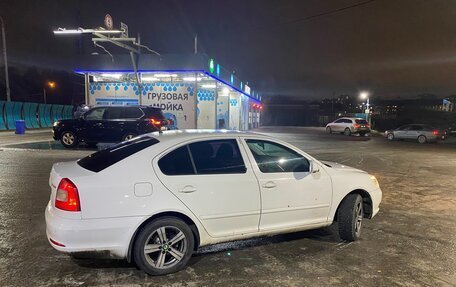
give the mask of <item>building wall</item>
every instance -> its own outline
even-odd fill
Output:
[[[195,87],[194,83],[180,83],[154,82],[154,83],[142,83],[142,104],[161,108],[167,118],[171,118],[179,129],[189,129],[193,128],[206,129],[213,129],[218,128],[246,130],[253,126],[253,116],[249,126],[249,115],[250,101],[248,97],[236,92],[231,92],[228,97],[219,95],[217,100],[215,89],[204,89],[197,86],[197,95],[195,95]],[[139,105],[139,91],[135,83],[112,82],[91,82],[89,85],[89,105]],[[218,126],[220,122],[224,122],[224,126]]]
[[[230,99],[229,95],[223,96],[225,95],[218,95],[217,106],[217,128],[220,129],[229,129],[229,119],[230,121],[229,115],[230,111],[229,107],[229,103]]]
[[[149,105],[162,108],[163,112],[167,118],[171,118],[179,129],[195,128],[195,101],[193,87],[192,83],[158,83],[146,83],[142,84],[143,89],[142,94],[142,105]],[[89,99],[90,105],[138,105],[138,101],[139,91],[136,84],[130,83],[99,83],[95,82],[90,84],[89,89],[90,94]]]
[[[215,103],[216,105],[215,97],[215,90],[210,90],[198,89],[197,112],[197,127],[200,129],[216,129],[216,120]]]
[[[237,130],[241,129],[240,124],[240,103],[241,105],[240,98],[240,94],[238,93],[230,93],[229,102],[229,128],[233,130]]]

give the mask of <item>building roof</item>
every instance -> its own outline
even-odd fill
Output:
[[[137,65],[138,72],[170,72],[177,73],[181,72],[194,73],[201,73],[210,77],[231,87],[231,88],[255,101],[261,101],[261,96],[255,90],[248,91],[244,82],[239,79],[229,70],[225,69],[213,59],[209,58],[206,54],[163,54],[159,56],[152,54],[139,54]],[[72,64],[76,73],[88,73],[115,72],[134,73],[130,55],[124,54],[120,55],[113,55],[113,59],[108,55],[96,55],[84,56],[80,58]]]

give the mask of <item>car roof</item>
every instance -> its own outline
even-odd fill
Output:
[[[366,120],[364,118],[354,117],[342,117],[340,118],[339,118],[336,120],[341,119],[346,119],[357,120],[355,119],[362,120]]]
[[[183,129],[181,130],[175,130],[159,132],[155,132],[147,134],[145,134],[153,137],[157,139],[161,142],[174,141],[182,141],[201,138],[221,138],[243,136],[249,136],[262,137],[272,139],[270,136],[259,133],[248,131],[227,130],[207,129]]]

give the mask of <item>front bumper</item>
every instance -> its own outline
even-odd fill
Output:
[[[382,190],[379,188],[375,190],[371,192],[370,191],[370,195],[372,200],[372,213],[370,218],[372,218],[378,213],[380,208],[379,207],[382,200]]]
[[[143,219],[139,217],[106,218],[102,219],[75,219],[65,218],[59,215],[49,202],[45,210],[46,232],[48,240],[52,247],[59,251],[67,253],[92,252],[109,254],[109,257],[120,258],[126,258],[130,241],[134,232]]]

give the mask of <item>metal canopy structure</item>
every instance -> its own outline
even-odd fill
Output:
[[[140,78],[138,74],[137,67],[138,57],[141,52],[140,47],[144,48],[148,51],[160,56],[159,53],[140,43],[136,38],[128,37],[128,25],[121,23],[122,28],[117,30],[112,28],[112,18],[108,13],[105,17],[105,25],[110,29],[105,29],[101,27],[96,29],[89,29],[81,28],[73,29],[59,28],[52,32],[56,35],[69,35],[92,34],[93,36],[92,41],[94,45],[104,50],[110,56],[112,61],[114,61],[113,55],[102,45],[99,43],[109,43],[129,51],[131,62],[135,75],[138,88],[141,93],[142,89]],[[85,82],[88,83],[88,79],[86,78]],[[86,94],[86,102],[88,101]],[[139,100],[141,105],[141,97]]]

